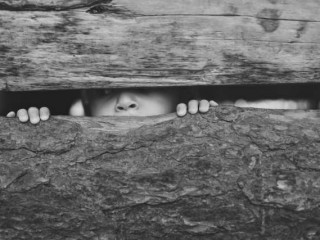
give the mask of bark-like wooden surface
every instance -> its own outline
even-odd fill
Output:
[[[47,89],[156,86],[276,83],[319,82],[320,50],[320,4],[319,0],[293,1],[275,0],[247,0],[243,1],[197,0],[184,1],[154,0],[99,0],[48,1],[28,0],[0,1],[0,90],[30,90]]]
[[[131,119],[123,118],[85,118],[55,117],[36,126],[20,123],[15,119],[0,118],[0,239],[109,239],[181,239],[185,240],[222,239],[300,239],[320,239],[320,124],[318,111],[302,112],[297,111],[255,110],[220,106],[205,114],[177,118],[174,114],[161,117]]]

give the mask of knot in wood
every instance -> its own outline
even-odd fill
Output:
[[[261,25],[265,32],[269,32],[269,33],[273,32],[277,30],[280,24],[279,20],[280,14],[279,15],[279,10],[275,9],[266,9],[268,8],[264,9],[257,14],[257,18],[259,19],[259,24]]]

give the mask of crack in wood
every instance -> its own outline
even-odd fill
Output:
[[[170,14],[140,14],[138,13],[134,16],[138,18],[149,17],[174,17],[178,16],[193,17],[241,17],[245,17],[257,19],[266,20],[273,20],[286,21],[314,23],[318,23],[320,22],[319,20],[309,19],[289,18],[284,18],[278,17],[280,18],[267,17],[257,16],[245,14],[174,14],[176,13]]]
[[[92,14],[107,14],[108,16],[112,15],[113,17],[130,18],[134,17],[143,16],[138,14],[137,14],[124,7],[115,5],[113,4],[101,4],[94,6],[85,12]]]
[[[12,179],[5,187],[4,185],[4,189],[8,189],[10,186],[14,184],[30,172],[28,168],[27,170],[22,171],[19,175],[15,176],[14,179]]]

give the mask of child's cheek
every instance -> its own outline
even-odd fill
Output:
[[[91,108],[92,106],[92,115],[95,116],[113,116],[115,113],[115,106],[116,102],[114,98],[110,98],[104,97],[99,99],[98,99],[92,103]]]
[[[153,99],[148,101],[149,102],[145,102],[145,109],[148,109],[145,111],[149,111],[146,114],[146,116],[166,114],[170,113],[175,111],[175,103],[172,102],[170,98],[160,97],[155,97],[155,95]],[[148,113],[150,114],[147,114]]]

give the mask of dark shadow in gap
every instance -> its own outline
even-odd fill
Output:
[[[233,104],[238,103],[240,98],[241,99],[246,102],[265,100],[290,100],[299,102],[303,101],[307,103],[303,108],[312,109],[319,109],[320,91],[320,84],[276,84],[274,85],[245,85],[223,86],[177,87],[187,94],[183,98],[185,102],[192,98],[214,100],[220,104]],[[75,101],[80,99],[80,90],[60,90],[58,91],[43,91],[21,92],[0,92],[0,115],[4,116],[10,111],[16,111],[22,108],[28,108],[32,106],[40,108],[40,107],[47,106],[50,110],[52,115],[68,115],[70,108]],[[271,104],[269,108],[273,108]]]

